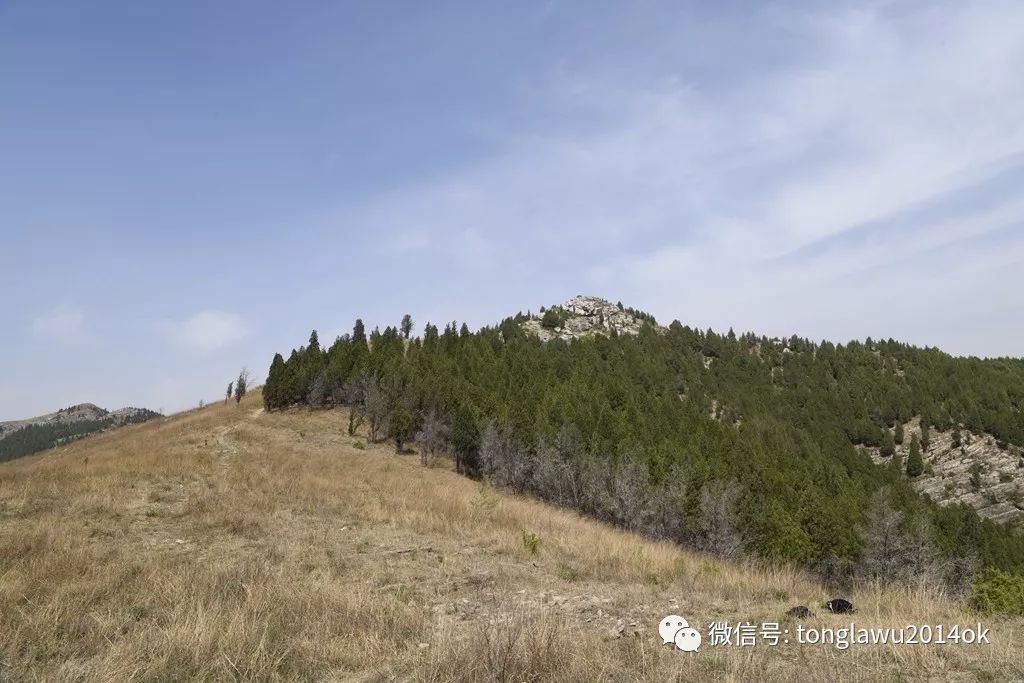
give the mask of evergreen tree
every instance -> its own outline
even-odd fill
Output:
[[[901,445],[904,443],[904,429],[903,425],[901,421],[897,421],[895,425],[894,436],[894,440],[896,444]]]
[[[243,367],[239,374],[239,375],[235,382],[234,393],[236,404],[240,404],[246,393],[250,379],[249,371]]]
[[[889,457],[893,455],[895,451],[895,442],[892,433],[887,430],[883,430],[882,439],[880,449],[880,454],[885,457]]]
[[[355,322],[352,335],[352,341],[356,343],[366,343],[366,336],[364,324],[361,319],[357,319]]]
[[[547,329],[555,329],[562,323],[557,312],[552,308],[547,310],[544,314],[541,321],[541,326]]]
[[[409,339],[413,328],[413,322],[412,318],[410,314],[405,314],[402,318],[400,328],[402,335],[405,339]]]
[[[906,472],[909,477],[915,477],[920,476],[923,472],[923,462],[920,444],[917,434],[913,434],[909,448],[909,453],[906,465]]]
[[[903,470],[903,458],[901,453],[895,452],[888,462],[888,472],[893,480],[897,481],[901,478]]]
[[[408,437],[412,422],[411,417],[407,409],[403,406],[399,406],[391,413],[389,424],[389,436],[395,440],[396,449],[396,453],[402,453],[403,446]]]
[[[480,430],[475,417],[469,407],[463,406],[457,412],[452,429],[451,442],[456,458],[456,464],[458,472],[471,476],[476,476],[478,472],[478,454],[480,443]]]
[[[265,410],[269,410],[282,407],[286,404],[283,395],[285,376],[285,362],[280,353],[276,353],[272,361],[264,387],[263,394]]]
[[[920,444],[923,450],[926,452],[929,450],[930,444],[930,431],[928,423],[922,420],[921,425],[921,435]]]
[[[227,387],[225,399],[225,403],[228,403],[232,397],[233,393],[234,386],[234,382],[232,380]]]

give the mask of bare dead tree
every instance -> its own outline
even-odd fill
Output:
[[[888,490],[883,489],[875,494],[867,511],[864,532],[865,548],[860,563],[859,571],[863,577],[882,581],[911,583],[940,580],[944,578],[947,568],[934,544],[932,530],[927,520],[920,516],[908,519],[891,504]]]
[[[444,452],[448,449],[448,439],[450,432],[450,427],[442,418],[435,409],[431,409],[424,415],[421,426],[415,437],[415,442],[419,445],[421,463],[426,466],[432,465],[437,454]]]
[[[621,461],[612,475],[611,487],[616,507],[618,522],[628,529],[642,530],[648,525],[652,511],[648,503],[648,495],[650,484],[650,478],[646,465],[630,458]]]
[[[705,485],[701,492],[699,502],[699,526],[701,534],[700,545],[707,551],[729,558],[737,557],[743,552],[744,542],[738,528],[738,505],[740,490],[739,484],[733,481],[726,482],[715,481]]]
[[[322,407],[326,405],[329,394],[326,370],[321,370],[317,375],[312,383],[308,392],[307,399],[308,404],[312,407]]]
[[[664,477],[657,487],[650,492],[649,507],[651,512],[648,532],[657,537],[670,539],[680,543],[692,543],[691,533],[688,529],[684,515],[689,485],[688,477],[680,467],[673,467]]]
[[[369,441],[377,441],[381,434],[386,434],[388,430],[388,416],[390,412],[390,407],[387,395],[378,377],[367,378],[364,388],[363,405],[369,424]]]

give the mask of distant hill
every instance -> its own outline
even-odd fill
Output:
[[[92,433],[129,424],[139,423],[162,416],[158,413],[144,408],[127,407],[112,412],[90,403],[83,403],[64,408],[53,413],[22,420],[0,422],[0,462],[48,449]]]

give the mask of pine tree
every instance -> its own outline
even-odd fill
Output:
[[[225,403],[228,403],[232,397],[233,393],[234,386],[234,382],[229,382],[226,393],[225,399]]]
[[[248,370],[243,367],[235,383],[235,387],[234,396],[237,404],[239,404],[246,394],[248,385],[250,380],[250,376]]]
[[[554,329],[558,327],[560,323],[560,319],[557,313],[554,309],[548,309],[544,314],[541,321],[541,326],[546,329]]]
[[[403,406],[399,406],[391,413],[389,424],[389,434],[395,441],[396,453],[401,453],[411,427],[411,417],[407,409]]]
[[[895,425],[894,436],[894,440],[896,444],[901,445],[904,443],[904,429],[903,425],[901,421],[897,421]]]
[[[889,457],[893,455],[895,451],[895,442],[892,433],[885,429],[883,432],[880,449],[880,454],[884,457]]]
[[[891,477],[896,480],[901,479],[903,467],[903,457],[901,453],[895,452],[888,462],[888,469]]]
[[[402,335],[405,339],[409,339],[413,328],[413,322],[412,318],[410,314],[405,314],[401,320],[400,327]]]
[[[920,476],[923,472],[923,461],[921,451],[920,443],[916,434],[912,436],[909,449],[909,453],[906,465],[906,472],[909,477],[915,477]]]
[[[478,470],[478,453],[480,441],[480,430],[475,417],[468,407],[461,407],[457,412],[452,429],[451,442],[456,458],[456,466],[458,471],[463,474],[475,476]]]
[[[922,420],[921,425],[921,435],[920,444],[924,452],[928,452],[930,445],[930,431],[928,423]]]
[[[280,353],[276,353],[272,361],[264,387],[263,396],[265,409],[269,411],[275,408],[283,407],[285,403],[283,396],[285,376],[285,362]]]
[[[357,319],[353,328],[352,341],[358,343],[366,343],[366,336],[364,324],[361,319]]]

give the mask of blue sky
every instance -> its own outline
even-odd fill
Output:
[[[474,327],[580,293],[595,293],[695,326],[834,339],[893,337],[975,356],[1023,355],[1024,299],[1019,293],[1024,254],[1024,30],[1021,2],[713,3],[694,2],[382,3],[302,2],[60,3],[16,0],[0,3],[0,279],[5,320],[0,328],[0,420],[22,417],[81,401],[174,410],[215,398],[243,364],[262,377],[273,353],[301,344],[315,326],[325,339],[348,329],[356,316],[383,327],[409,311],[417,321],[467,320]]]

